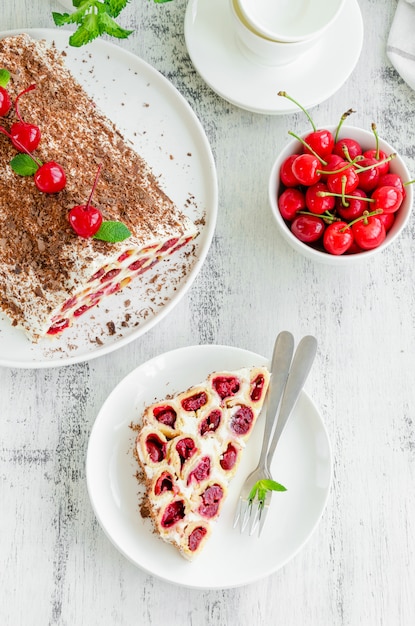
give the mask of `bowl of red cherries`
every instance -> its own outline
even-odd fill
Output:
[[[316,127],[307,111],[293,100],[305,112],[312,127],[310,131],[300,135],[288,131],[292,139],[280,153],[272,168],[269,184],[269,201],[281,234],[295,249],[311,259],[333,264],[347,264],[372,256],[390,245],[400,234],[408,222],[413,202],[413,182],[403,160],[391,145],[379,137],[375,124],[368,130],[343,124],[353,111],[349,110],[343,114],[337,126]],[[291,98],[284,92],[279,93],[284,96]]]

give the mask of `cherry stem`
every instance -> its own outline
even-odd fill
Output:
[[[356,112],[352,109],[348,109],[341,117],[338,125],[336,131],[334,139],[335,143],[337,143],[338,139],[339,132],[344,122],[350,114],[354,113]]]
[[[1,133],[5,135],[16,144],[20,147],[22,151],[32,158],[35,163],[40,167],[42,166],[42,162],[38,159],[24,146],[22,145],[20,141],[15,138],[12,137],[10,133],[0,126],[0,133]]]
[[[314,217],[318,217],[322,219],[326,223],[330,224],[337,221],[342,221],[337,217],[328,211],[326,211],[322,214],[319,214],[308,211],[298,210],[297,214],[305,215],[309,215]]]
[[[36,88],[36,84],[33,84],[18,94],[15,101],[15,108],[16,114],[19,120],[23,125],[25,123],[24,122],[20,114],[18,106],[18,102],[21,96],[22,96]]]
[[[362,215],[356,218],[347,224],[347,226],[340,230],[342,230],[343,231],[360,221],[364,221],[365,224],[369,223],[368,222],[367,218],[371,216],[375,216],[380,214],[384,212],[381,208],[371,212],[367,211],[364,211]]]
[[[317,129],[310,115],[306,109],[294,99],[290,96],[284,91],[279,91],[277,95],[284,97],[288,99],[296,105],[304,112],[313,128],[314,131],[318,130]]]
[[[415,183],[415,179],[408,181],[402,184],[404,185],[404,186],[413,184]]]
[[[323,170],[316,170],[320,173],[326,175],[338,174],[350,169],[350,167],[354,166],[356,162],[356,160],[352,160],[340,168],[336,170],[329,171]]]
[[[290,135],[296,139],[316,157],[320,162],[323,166],[328,164],[327,163],[327,162],[322,159],[304,140],[293,132],[292,131],[288,131],[289,136]]]
[[[372,123],[371,127],[375,137],[376,147],[375,157],[378,161],[379,157],[379,139],[377,131],[377,128],[375,123]]]
[[[358,162],[356,165],[356,169],[357,173],[360,173],[365,171],[370,170],[390,161],[397,156],[396,153],[392,153],[390,156],[380,161],[376,161],[376,163],[363,167],[359,167]]]
[[[96,188],[99,176],[102,168],[102,164],[99,164],[97,172],[95,178],[89,197],[86,205],[84,210],[87,211],[89,208],[93,194]]]
[[[375,199],[371,198],[363,197],[359,196],[355,196],[351,194],[338,193],[332,192],[318,191],[317,190],[316,195],[320,197],[338,197],[344,199],[344,198],[351,199],[356,199],[364,201],[371,203],[375,203]],[[343,179],[342,181],[342,188],[343,186]]]

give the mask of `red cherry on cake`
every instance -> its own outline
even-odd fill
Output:
[[[32,84],[26,89],[19,93],[15,101],[15,110],[19,121],[12,124],[10,131],[11,139],[12,143],[17,149],[32,152],[38,147],[41,137],[41,133],[39,127],[36,125],[24,122],[20,114],[18,103],[20,97],[36,88],[36,84]]]
[[[32,165],[38,168],[31,173],[34,173],[35,186],[41,191],[45,193],[56,193],[62,190],[66,184],[66,176],[62,166],[54,161],[50,161],[43,164],[26,148],[22,145],[21,147],[33,162]],[[2,127],[0,125],[0,133],[5,134],[11,141],[12,139],[11,134]],[[29,175],[16,169],[15,169],[20,175]],[[11,163],[12,167],[15,159],[13,159]]]
[[[96,208],[90,204],[94,192],[96,187],[101,169],[101,165],[100,165],[97,172],[91,192],[86,205],[76,205],[69,211],[68,218],[73,229],[80,237],[87,238],[94,236],[98,231],[102,223],[103,219],[101,212]]]
[[[69,221],[74,231],[80,236],[86,238],[92,237],[100,228],[103,219],[100,211],[91,205],[80,205],[73,207],[69,213]]]
[[[36,185],[39,190],[45,193],[56,193],[62,190],[66,184],[66,176],[62,166],[52,160],[40,166],[34,174],[34,180]]]
[[[0,86],[0,116],[6,116],[9,111],[12,105],[12,103],[9,95],[7,91],[4,87]]]

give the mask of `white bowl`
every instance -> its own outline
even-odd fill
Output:
[[[246,21],[238,6],[238,0],[229,0],[230,7],[233,26],[239,42],[245,54],[264,64],[276,66],[281,65],[285,65],[296,60],[307,52],[318,42],[318,38],[293,43],[277,42],[262,36],[255,32]]]
[[[346,0],[237,0],[240,9],[247,23],[259,34],[272,40],[283,42],[292,42],[301,41],[321,35],[325,29],[329,27],[338,16]]]
[[[296,250],[312,260],[332,265],[347,266],[367,259],[381,252],[395,241],[407,224],[412,210],[414,196],[413,185],[405,186],[406,195],[401,205],[395,216],[395,220],[384,241],[377,247],[370,250],[336,256],[327,252],[322,249],[313,247],[301,241],[293,234],[280,212],[278,205],[278,198],[282,189],[279,173],[282,164],[290,155],[302,152],[302,144],[296,139],[290,141],[280,153],[275,161],[270,174],[268,191],[270,205],[279,230],[284,239]],[[373,132],[356,127],[348,126],[342,126],[338,139],[349,137],[359,141],[364,151],[375,147],[375,140]],[[398,174],[404,183],[412,179],[402,158],[398,154],[390,163],[390,172]],[[388,143],[379,137],[379,148],[389,155],[398,152]],[[334,134],[337,126],[324,126]],[[310,133],[312,129],[300,136],[304,139]]]

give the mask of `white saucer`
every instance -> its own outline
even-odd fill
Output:
[[[253,59],[245,53],[233,30],[229,3],[225,0],[189,0],[185,15],[184,32],[188,52],[194,66],[205,82],[219,95],[232,104],[256,113],[277,115],[290,113],[297,110],[296,106],[288,100],[276,94],[283,89],[307,108],[317,105],[330,97],[344,84],[357,64],[363,44],[363,20],[357,0],[347,0],[339,16],[317,44],[304,56],[284,66],[269,66]],[[338,46],[339,40],[347,41],[349,35],[354,44],[350,46]]]

